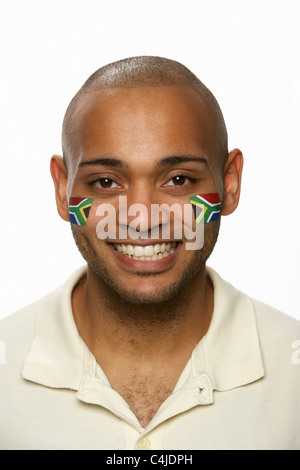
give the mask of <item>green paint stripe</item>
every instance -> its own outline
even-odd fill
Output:
[[[79,208],[70,206],[69,208],[69,212],[75,214],[77,218],[80,225],[84,226],[86,225],[86,221],[81,212]]]

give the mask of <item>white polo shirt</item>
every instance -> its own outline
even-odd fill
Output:
[[[36,303],[0,321],[0,450],[125,450],[144,449],[159,450],[278,449],[300,449],[300,322],[246,296],[220,278],[218,274],[208,267],[208,271],[214,286],[215,306],[209,331],[197,346],[183,371],[173,392],[163,404],[147,427],[143,428],[122,397],[112,389],[103,371],[79,335],[73,317],[71,305],[72,290],[85,271],[85,267],[78,270],[63,286]]]

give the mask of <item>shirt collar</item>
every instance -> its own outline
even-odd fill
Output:
[[[232,285],[225,281],[211,268],[206,268],[214,286],[214,310],[209,330],[198,346],[202,348],[204,358],[206,371],[210,378],[214,390],[224,391],[253,382],[264,376],[264,370],[259,340],[254,303],[252,299],[232,286]]]
[[[82,267],[75,272],[62,287],[57,289],[42,299],[38,305],[38,309],[36,319],[34,339],[30,350],[26,358],[23,369],[22,376],[26,379],[44,385],[56,388],[66,388],[78,390],[84,370],[85,359],[87,355],[87,348],[79,334],[73,316],[71,298],[73,289],[80,279],[86,273],[86,268]]]
[[[207,333],[194,350],[191,362],[194,377],[205,372],[208,376],[214,390],[224,391],[241,386],[259,379],[264,376],[264,371],[259,342],[254,305],[251,299],[226,282],[212,268],[206,268],[214,286],[214,310],[211,323]],[[93,378],[99,377],[99,366],[78,333],[73,316],[71,300],[72,292],[75,286],[86,271],[86,267],[82,267],[72,275],[65,285],[48,295],[39,303],[36,322],[34,339],[30,350],[25,360],[22,375],[25,379],[47,386],[57,388],[67,388],[79,391],[83,377],[89,376]]]

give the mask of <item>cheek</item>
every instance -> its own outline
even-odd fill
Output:
[[[71,224],[81,226],[86,226],[90,213],[93,202],[93,200],[88,198],[76,197],[69,197],[69,219]]]
[[[193,207],[195,219],[197,224],[207,223],[212,222],[219,221],[220,216],[221,212],[221,201],[219,193],[209,193],[207,194],[201,194],[194,196],[190,198],[190,202]]]
[[[93,265],[96,261],[96,263],[103,258],[104,260],[104,255],[105,243],[100,241],[96,236],[96,233],[94,227],[82,227],[72,224],[71,228],[74,240],[79,251],[88,264]]]
[[[205,225],[204,239],[204,243],[203,250],[205,251],[206,257],[210,256],[210,255],[213,250],[215,246],[217,241],[220,228],[220,220],[217,222],[212,222]]]

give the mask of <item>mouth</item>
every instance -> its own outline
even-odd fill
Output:
[[[168,257],[174,253],[177,249],[179,245],[179,242],[163,242],[160,243],[142,246],[141,245],[123,244],[116,243],[112,244],[114,250],[120,254],[128,258],[141,261],[155,261],[163,259]]]

